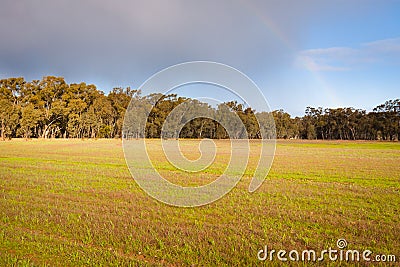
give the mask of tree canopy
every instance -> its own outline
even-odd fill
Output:
[[[215,107],[197,100],[178,96],[174,94],[165,95],[155,94],[142,96],[140,91],[129,88],[113,88],[107,95],[94,85],[82,82],[69,84],[61,77],[47,76],[39,80],[27,81],[23,78],[9,78],[0,80],[0,130],[2,139],[19,137],[28,138],[119,138],[123,137],[138,138],[180,137],[185,138],[229,138],[228,131],[220,124],[229,117],[223,107],[236,114],[243,124],[245,128],[233,127],[237,130],[230,133],[235,138],[271,138],[275,136],[279,138],[360,140],[400,140],[400,99],[389,100],[368,112],[350,107],[338,108],[307,107],[304,116],[292,118],[285,110],[276,110],[271,113],[263,111],[258,112],[234,100]],[[170,127],[164,131],[162,127],[168,118],[173,116],[172,110],[183,104],[186,106],[185,115],[168,122]],[[145,125],[140,125],[132,116],[144,116],[139,114],[149,115],[144,120]],[[128,113],[126,129],[123,129],[125,112],[132,107],[136,109]],[[191,119],[190,114],[202,114]],[[179,133],[173,132],[176,127],[180,129]],[[276,127],[276,132],[272,132],[274,122]],[[148,113],[143,112],[153,107]],[[128,105],[132,100],[134,105]]]

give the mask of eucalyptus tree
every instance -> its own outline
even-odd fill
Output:
[[[24,78],[10,78],[6,79],[0,79],[0,115],[1,129],[0,127],[1,135],[1,139],[10,138],[14,135],[16,135],[16,131],[19,123],[20,115],[20,99],[21,91],[25,84]]]

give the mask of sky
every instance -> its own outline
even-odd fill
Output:
[[[63,76],[68,83],[86,82],[107,93],[114,87],[124,87],[139,88],[150,76],[172,65],[190,61],[211,61],[226,64],[244,73],[258,85],[272,109],[283,109],[293,116],[302,116],[307,106],[338,107],[354,107],[369,110],[389,99],[400,98],[400,0],[301,0],[262,0],[258,1],[214,0],[123,1],[87,0],[36,0],[1,0],[0,7],[0,78],[23,76],[28,81],[50,75]],[[178,93],[183,96],[220,98],[228,101],[232,96],[218,88],[210,86],[193,85],[179,88]]]

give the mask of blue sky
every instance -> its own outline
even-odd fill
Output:
[[[307,106],[339,107],[350,106],[369,110],[389,99],[400,98],[400,1],[390,0],[348,0],[324,1],[316,0],[292,1],[288,0],[240,1],[185,1],[181,0],[161,1],[100,1],[88,0],[52,1],[4,0],[0,5],[0,78],[23,75],[27,80],[38,79],[45,75],[63,75],[69,83],[84,81],[95,84],[106,93],[113,87],[124,86],[138,87],[153,74],[171,65],[194,60],[208,60],[227,64],[243,72],[256,82],[266,97],[272,109],[283,109],[293,115],[302,115]],[[210,97],[228,100],[231,96],[209,86],[203,87],[197,85],[179,89],[180,94],[193,97]]]

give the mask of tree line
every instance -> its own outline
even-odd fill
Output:
[[[370,112],[361,109],[349,108],[319,108],[307,107],[304,116],[292,118],[285,110],[277,110],[270,112],[258,112],[236,101],[231,101],[214,107],[200,101],[171,94],[167,95],[157,94],[142,96],[139,90],[118,87],[113,89],[107,95],[92,84],[80,83],[67,84],[63,77],[46,76],[40,80],[26,81],[23,77],[0,79],[0,131],[2,140],[18,137],[29,138],[119,138],[123,137],[138,138],[174,137],[177,133],[161,130],[172,110],[179,106],[186,105],[186,114],[193,113],[202,114],[202,116],[185,121],[183,117],[179,117],[179,123],[183,123],[178,134],[182,138],[228,138],[232,133],[235,138],[274,138],[315,139],[367,140],[400,140],[400,99],[389,100],[375,108]],[[238,130],[228,133],[221,123],[229,117],[229,112],[234,113],[241,121],[245,128],[233,127]],[[142,125],[134,116],[147,115]],[[128,110],[127,122],[124,127],[124,114]],[[227,123],[238,123],[233,120]]]

